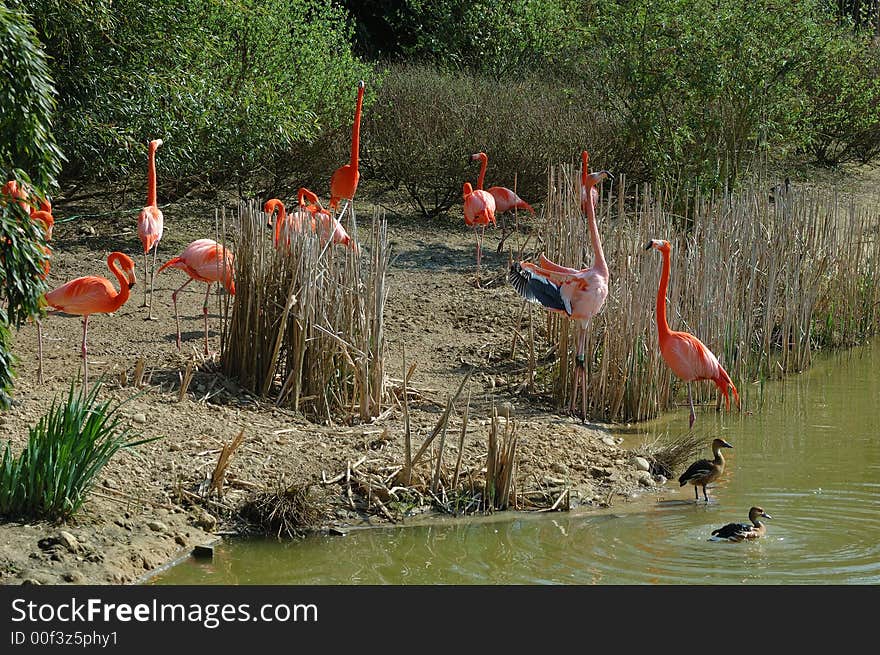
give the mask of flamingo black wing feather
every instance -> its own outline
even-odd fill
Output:
[[[561,311],[570,315],[570,308],[566,306],[558,285],[554,284],[551,280],[524,269],[518,262],[514,262],[510,268],[508,278],[514,288],[525,299],[540,304],[546,308]]]

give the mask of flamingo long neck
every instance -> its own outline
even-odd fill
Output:
[[[582,154],[582,160],[581,183],[582,187],[586,187],[588,178],[588,154],[585,150]]]
[[[152,141],[149,147],[148,164],[148,172],[147,181],[148,185],[147,196],[147,206],[157,206],[156,174],[155,161],[155,155],[157,147]]]
[[[484,187],[484,180],[487,168],[487,163],[488,157],[484,154],[480,155],[481,164],[480,171],[477,182],[477,189],[482,190]]]
[[[671,333],[667,318],[666,305],[666,297],[670,272],[670,256],[668,251],[661,251],[663,258],[663,264],[660,282],[657,295],[656,305],[658,334],[660,337],[667,336]],[[716,457],[720,456],[719,451],[715,450]]]
[[[286,221],[286,209],[283,203],[278,202],[273,209],[277,209],[277,216],[274,227],[274,242],[277,244],[281,237],[282,224]],[[299,199],[301,205],[303,204],[302,199],[302,193]]]
[[[592,200],[592,195],[590,192],[590,199],[587,205],[587,216],[594,255],[594,262],[593,267],[597,269],[607,277],[608,273],[607,263],[605,259],[597,224],[594,204]]]
[[[352,148],[350,160],[350,164],[357,170],[359,161],[359,137],[361,117],[362,104],[364,92],[364,86],[358,88],[358,93],[352,133]]]
[[[116,277],[119,283],[120,289],[111,303],[112,308],[107,310],[110,313],[115,311],[125,303],[129,299],[130,291],[128,281],[121,268],[120,262],[121,258],[116,254],[112,254],[108,257],[107,264],[109,269]]]

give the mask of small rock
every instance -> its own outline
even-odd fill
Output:
[[[668,481],[666,477],[664,475],[660,474],[661,475],[656,475],[654,479],[658,485],[663,485]]]
[[[650,464],[644,457],[636,456],[635,461],[636,468],[640,471],[650,471]]]
[[[590,473],[594,478],[607,477],[611,475],[611,472],[607,469],[599,467],[593,466],[590,469]]]
[[[178,534],[174,538],[175,543],[176,543],[181,546],[186,546],[187,544],[186,540],[183,536]]]
[[[137,413],[132,416],[132,420],[137,423],[141,424],[145,424],[147,421],[147,419],[144,413]]]
[[[329,535],[336,536],[346,536],[347,532],[339,528],[335,527],[330,527],[328,530]]]
[[[63,574],[62,577],[64,581],[74,584],[83,584],[85,581],[85,576],[78,571],[70,571]]]
[[[80,552],[81,546],[77,538],[68,532],[64,531],[59,531],[59,543],[72,553]]]
[[[561,474],[568,474],[568,467],[562,463],[557,462],[552,464],[551,469],[553,472]]]
[[[640,471],[637,477],[639,484],[648,487],[654,487],[654,480],[651,474],[646,471]]]
[[[6,417],[0,416],[0,425],[5,425],[7,421]]]
[[[195,520],[195,525],[209,532],[215,530],[217,523],[217,519],[207,512],[203,511]]]
[[[26,578],[22,581],[21,585],[41,585],[41,583],[37,580],[33,578]]]
[[[154,531],[164,533],[168,531],[168,528],[166,524],[160,521],[151,520],[146,523],[147,527]]]
[[[615,441],[612,437],[608,436],[602,436],[601,441],[605,444],[609,446],[615,446],[617,445]]]

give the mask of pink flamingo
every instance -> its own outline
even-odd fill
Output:
[[[480,189],[474,190],[469,182],[465,182],[463,186],[464,214],[466,225],[474,228],[476,243],[476,263],[477,267],[476,278],[477,287],[480,287],[480,275],[481,245],[485,228],[490,223],[497,225],[495,217],[495,200],[488,192]],[[480,231],[479,236],[476,229],[479,225]]]
[[[87,330],[89,315],[96,313],[114,313],[129,299],[131,289],[136,281],[134,272],[135,264],[131,258],[120,252],[111,252],[107,259],[107,266],[119,282],[120,288],[118,293],[109,280],[98,276],[87,276],[74,279],[44,295],[48,305],[59,311],[83,316],[83,334],[81,350],[84,370],[84,388],[88,389],[87,342]]]
[[[179,313],[177,305],[177,294],[194,279],[208,284],[203,307],[205,342],[204,355],[208,356],[208,300],[212,284],[219,281],[231,295],[235,295],[233,253],[211,239],[200,239],[190,243],[180,256],[174,257],[159,268],[158,273],[169,267],[183,270],[190,278],[172,293],[177,329],[177,348],[181,350],[181,335]]]
[[[495,200],[496,206],[495,214],[502,217],[502,236],[497,249],[499,253],[502,249],[505,238],[506,224],[503,214],[514,209],[523,209],[535,214],[535,212],[531,205],[521,198],[512,190],[506,187],[500,186],[493,186],[487,189]],[[483,189],[488,160],[487,154],[482,152],[471,155],[471,161],[481,160],[481,166],[476,188],[479,190]]]
[[[732,391],[737,407],[741,408],[738,392],[729,375],[709,348],[694,335],[684,332],[672,331],[668,324],[666,310],[666,297],[670,272],[670,260],[671,244],[664,240],[651,240],[645,245],[645,250],[653,249],[659,251],[664,259],[656,303],[658,337],[662,357],[666,363],[678,377],[687,383],[689,408],[690,406],[689,429],[695,423],[695,413],[690,382],[711,379],[726,399],[726,409],[730,409],[730,391]]]
[[[290,233],[307,229],[318,233],[323,246],[329,240],[336,244],[345,246],[357,253],[359,249],[357,244],[349,235],[338,220],[323,208],[316,194],[305,188],[299,188],[298,193],[298,210],[291,215],[287,215],[284,205],[279,199],[269,199],[264,206],[264,212],[270,215],[268,226],[272,227],[272,217],[277,210],[279,216],[275,221],[275,233],[274,240],[276,249],[284,237],[286,246],[290,246]]]
[[[144,300],[141,307],[147,307],[147,286],[149,286],[150,300],[147,320],[157,320],[152,314],[152,303],[158,245],[163,235],[163,212],[158,208],[157,201],[155,157],[156,149],[164,143],[162,139],[150,140],[148,152],[147,204],[141,211],[138,218],[138,235],[143,246],[145,279],[149,279],[149,285],[145,284],[144,289]],[[148,278],[147,257],[149,250],[153,248],[153,257],[152,274]]]
[[[362,108],[365,87],[365,83],[362,79],[358,85],[356,107],[352,131],[352,140],[350,162],[336,169],[331,177],[330,186],[331,197],[329,205],[332,210],[338,211],[339,202],[344,199],[351,202],[356,192],[359,180],[359,138]]]
[[[580,330],[574,373],[574,388],[568,411],[574,413],[580,385],[582,393],[582,418],[586,422],[586,395],[587,383],[584,351],[587,331],[590,321],[604,306],[608,294],[609,272],[600,240],[593,203],[587,203],[586,211],[594,255],[594,262],[592,267],[579,270],[558,265],[541,255],[538,264],[522,261],[512,265],[509,274],[509,280],[520,295],[527,300],[540,304],[546,309],[565,315],[579,324]],[[604,179],[612,177],[608,170],[590,174],[587,167],[588,155],[585,150],[583,154],[584,168],[581,181],[587,188],[587,193]]]

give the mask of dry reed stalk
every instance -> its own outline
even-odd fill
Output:
[[[452,489],[457,489],[458,485],[459,477],[464,450],[464,442],[467,430],[470,405],[471,392],[469,388],[467,396],[466,403],[462,418],[462,423],[458,447],[458,454],[451,484]]]
[[[207,493],[216,492],[217,496],[222,498],[223,492],[223,485],[225,474],[230,462],[232,456],[244,441],[244,429],[242,429],[236,437],[229,444],[224,444],[212,474],[210,486]]]
[[[413,462],[412,457],[412,439],[408,397],[408,381],[409,373],[406,367],[406,361],[405,342],[403,345],[403,396],[405,439],[405,460],[402,480],[403,484],[408,485],[411,481],[412,466]]]
[[[661,186],[630,188],[624,175],[602,190],[597,216],[604,252],[610,271],[610,289],[604,310],[593,320],[587,334],[588,412],[598,419],[624,421],[649,419],[673,404],[684,389],[660,358],[655,322],[655,310],[661,263],[660,256],[643,248],[652,237],[669,240],[672,245],[671,277],[666,299],[670,327],[695,333],[718,357],[748,403],[748,381],[779,377],[808,367],[817,348],[854,345],[880,329],[880,244],[878,224],[880,198],[871,195],[857,202],[823,189],[793,189],[784,202],[770,203],[762,186],[747,185],[735,193],[697,194],[683,202],[679,190]],[[586,223],[579,207],[579,185],[576,168],[562,165],[550,168],[548,198],[540,234],[541,251],[557,263],[576,268],[592,265],[593,257]],[[564,407],[570,394],[576,327],[566,318],[547,312],[542,337],[558,352],[547,385],[559,407]],[[693,384],[696,403],[715,403],[714,385]]]
[[[132,378],[132,386],[138,388],[142,388],[146,361],[144,357],[139,357],[136,361]]]
[[[194,372],[194,362],[191,358],[187,363],[184,373],[182,374],[180,387],[178,393],[178,402],[182,402],[185,397],[192,380]]]
[[[308,231],[291,235],[290,248],[275,248],[266,229],[267,218],[254,202],[240,204],[234,222],[237,238],[235,258],[237,294],[232,301],[222,356],[223,369],[246,389],[313,418],[344,421],[367,420],[381,414],[388,401],[384,365],[384,310],[387,292],[385,280],[390,256],[385,219],[375,212],[368,242],[360,245],[362,255],[344,247],[320,243],[318,236]]]

